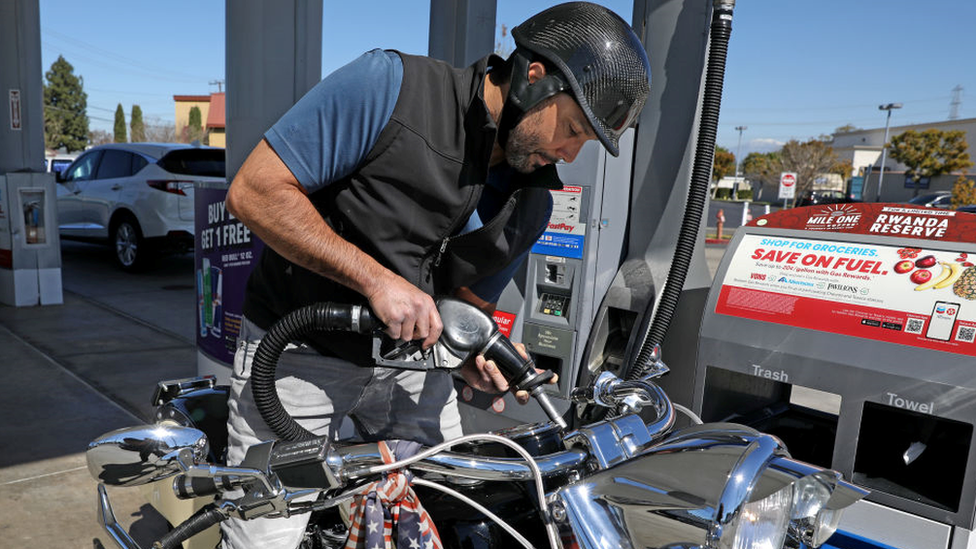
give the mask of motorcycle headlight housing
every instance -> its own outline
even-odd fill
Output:
[[[845,490],[836,490],[836,484],[840,477],[836,472],[823,471],[808,474],[799,479],[794,486],[796,501],[794,507],[790,534],[803,543],[815,547],[820,546],[835,533],[842,514],[842,508],[853,503],[852,494]]]
[[[789,525],[794,496],[793,486],[788,486],[760,500],[744,504],[733,522],[723,530],[719,545],[720,549],[779,549],[783,547]]]
[[[841,510],[868,493],[840,479],[840,474],[791,459],[779,439],[736,424],[706,424],[677,431],[632,459],[597,472],[556,491],[550,498],[562,534],[573,537],[581,549],[660,547],[698,547],[710,549],[782,549],[788,536],[816,548],[834,532]]]

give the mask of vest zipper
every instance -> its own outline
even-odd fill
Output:
[[[433,267],[439,267],[442,260],[443,254],[445,253],[450,237],[445,237],[442,241],[440,248],[437,254],[433,263]]]
[[[448,235],[442,239],[440,247],[436,254],[432,263],[428,263],[425,276],[426,282],[430,282],[432,277],[433,270],[440,266],[444,254],[457,226],[462,221],[458,217],[454,222],[448,231]],[[472,201],[474,201],[476,196],[480,198],[480,192],[471,192],[468,197],[465,208],[466,209],[470,207]]]

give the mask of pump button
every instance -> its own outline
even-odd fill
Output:
[[[569,297],[546,293],[540,295],[540,302],[539,311],[545,314],[555,316],[564,316],[564,313],[567,311],[569,302]]]

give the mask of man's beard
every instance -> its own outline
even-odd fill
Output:
[[[551,163],[556,163],[559,159],[550,156],[540,151],[539,146],[541,139],[539,135],[530,131],[524,119],[512,129],[508,137],[505,149],[506,160],[509,165],[521,173],[529,173],[541,166],[531,159],[534,154]]]

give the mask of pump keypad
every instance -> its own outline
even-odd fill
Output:
[[[560,317],[564,316],[567,311],[570,297],[548,293],[543,293],[540,297],[540,301],[539,312],[549,315]]]

